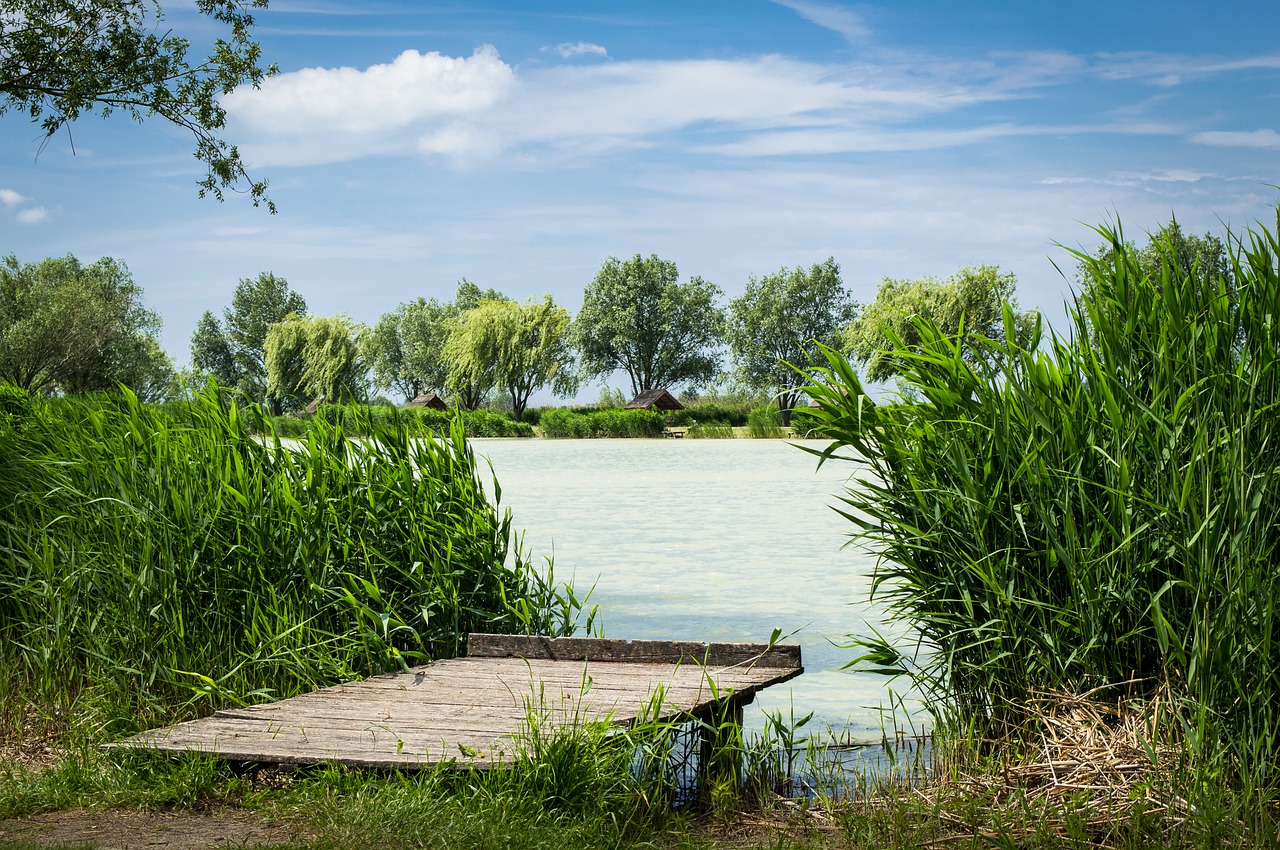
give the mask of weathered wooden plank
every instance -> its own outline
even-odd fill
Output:
[[[800,667],[799,645],[780,645],[729,643],[704,643],[685,641],[638,640],[633,641],[609,639],[481,634],[468,635],[467,657],[517,657],[529,659],[633,663],[640,662],[675,664],[691,663],[709,666],[753,665],[763,667]]]

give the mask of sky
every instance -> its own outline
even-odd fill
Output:
[[[400,303],[420,296],[450,299],[461,277],[519,299],[549,295],[571,311],[606,258],[655,254],[720,286],[729,300],[753,277],[834,257],[854,298],[869,303],[882,279],[948,275],[967,265],[994,264],[1017,275],[1019,302],[1061,325],[1075,267],[1068,249],[1092,250],[1100,240],[1090,227],[1118,219],[1135,240],[1175,216],[1187,231],[1220,233],[1271,220],[1280,201],[1280,6],[1270,2],[1014,2],[775,0],[604,2],[369,2],[273,0],[254,28],[265,58],[280,70],[260,88],[226,96],[226,131],[279,206],[274,216],[233,194],[223,203],[196,197],[202,170],[190,136],[158,121],[84,118],[50,141],[22,114],[0,115],[0,252],[27,262],[71,253],[88,263],[104,255],[125,261],[165,323],[161,341],[178,366],[188,363],[190,335],[204,310],[221,313],[239,280],[270,270],[304,296],[312,313],[343,313],[369,325]],[[206,46],[216,29],[186,3],[165,2],[165,26]]]

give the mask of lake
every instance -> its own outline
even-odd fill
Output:
[[[595,585],[591,600],[601,607],[605,637],[624,639],[681,639],[705,641],[766,642],[775,628],[803,646],[804,675],[763,692],[747,713],[747,728],[760,729],[764,710],[816,714],[811,726],[829,726],[859,740],[880,740],[882,707],[890,704],[885,677],[840,671],[855,653],[835,647],[851,633],[866,633],[868,624],[884,630],[881,612],[868,599],[873,559],[855,547],[843,548],[853,527],[831,508],[856,466],[833,461],[815,470],[817,458],[782,440],[496,440],[474,439],[477,454],[488,458],[500,485],[502,506],[512,509],[514,526],[525,530],[524,549],[536,559],[554,554],[555,575],[581,591]]]

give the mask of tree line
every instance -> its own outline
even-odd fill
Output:
[[[285,279],[269,272],[239,282],[221,316],[205,311],[190,341],[191,368],[180,375],[158,343],[161,318],[142,304],[142,292],[122,262],[107,257],[87,266],[70,256],[23,265],[13,255],[0,260],[0,379],[34,393],[82,393],[128,386],[145,400],[156,401],[182,393],[182,386],[214,380],[279,413],[300,409],[313,399],[365,401],[386,392],[407,400],[431,392],[466,410],[497,401],[520,421],[532,395],[542,390],[567,398],[587,382],[625,374],[632,396],[656,389],[701,389],[724,384],[775,398],[785,418],[798,402],[820,343],[848,354],[872,381],[888,380],[904,368],[883,353],[916,345],[916,317],[927,317],[947,333],[996,338],[1005,334],[1001,311],[1011,305],[1020,342],[1030,337],[1038,316],[1017,310],[1015,276],[993,265],[963,268],[947,278],[885,279],[871,304],[857,304],[834,259],[749,278],[741,296],[725,301],[722,289],[696,275],[681,281],[675,262],[638,254],[628,259],[608,258],[586,288],[576,317],[547,296],[520,301],[462,278],[451,301],[420,297],[405,302],[366,327],[345,315],[315,316]],[[1215,236],[1187,236],[1174,221],[1153,235],[1177,245],[1184,264],[1207,278],[1228,271],[1223,244]],[[1134,252],[1158,279],[1160,258],[1150,247]],[[981,356],[981,345],[966,346],[967,356]]]

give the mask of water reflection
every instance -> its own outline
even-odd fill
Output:
[[[805,675],[764,692],[747,714],[748,728],[761,728],[764,710],[815,714],[812,724],[847,729],[853,739],[880,739],[880,706],[889,704],[883,677],[839,671],[852,655],[832,644],[871,625],[882,628],[880,612],[868,602],[871,559],[857,548],[842,548],[852,527],[831,508],[854,468],[848,463],[830,463],[815,472],[816,458],[778,440],[475,440],[477,453],[489,459],[502,490],[502,503],[513,510],[515,526],[525,529],[525,548],[536,555],[554,553],[557,575],[582,588],[595,584],[593,600],[600,605],[607,638],[763,642],[776,627],[803,645]]]

